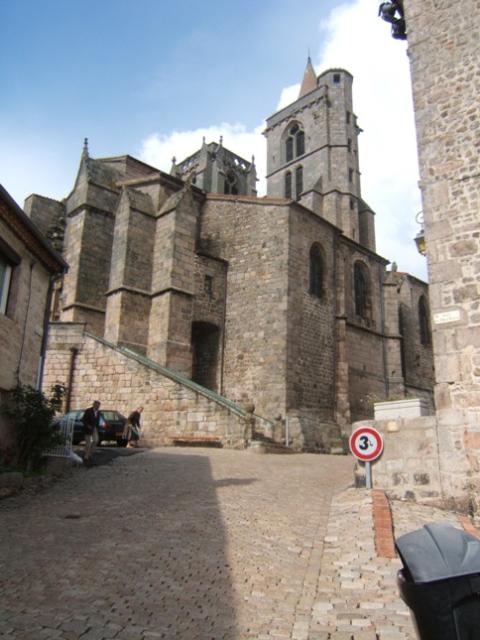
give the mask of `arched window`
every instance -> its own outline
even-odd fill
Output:
[[[324,265],[320,246],[316,243],[312,245],[310,252],[310,267],[309,290],[310,294],[322,299],[323,293]]]
[[[303,168],[304,167],[300,166],[296,168],[295,173],[295,182],[296,200],[299,200],[303,191]]]
[[[299,130],[297,134],[296,135],[296,156],[298,157],[304,154],[305,152],[305,135],[303,130]]]
[[[236,178],[233,172],[229,172],[226,176],[225,178],[224,187],[224,193],[227,194],[237,195],[238,193],[238,189],[236,185]]]
[[[285,188],[284,190],[285,194],[285,198],[291,199],[292,195],[292,176],[291,172],[287,172],[285,175]]]
[[[286,162],[289,162],[305,153],[305,134],[297,122],[296,124],[291,125],[287,132],[285,140],[285,158]]]
[[[355,313],[363,318],[369,318],[371,309],[370,298],[370,286],[368,270],[364,263],[357,261],[354,266],[354,283],[355,305]]]
[[[418,315],[420,334],[420,340],[422,345],[427,345],[431,343],[431,339],[429,319],[428,307],[426,299],[424,295],[422,295],[419,300],[418,307]]]
[[[401,304],[398,310],[398,322],[400,338],[401,371],[404,378],[406,377],[406,342],[405,329],[404,310]]]

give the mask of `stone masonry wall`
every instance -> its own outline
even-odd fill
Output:
[[[287,276],[288,234],[288,207],[275,201],[260,201],[242,197],[217,196],[209,195],[202,216],[200,248],[202,252],[228,260],[223,394],[234,400],[254,403],[258,414],[271,418],[285,414],[286,386]]]
[[[405,420],[397,418],[387,421],[363,421],[352,427],[371,425],[382,434],[384,441],[384,454],[372,464],[372,474],[374,487],[387,490],[389,497],[401,500],[408,499],[439,504],[444,502],[442,493],[438,451],[437,426],[435,416]],[[357,463],[357,475],[364,476],[364,465]]]
[[[353,245],[346,244],[342,251],[345,261],[345,308],[347,319],[346,333],[349,374],[349,394],[352,419],[359,419],[373,415],[372,397],[385,399],[387,392],[386,344],[383,339],[385,319],[385,311],[382,300],[385,268],[382,259],[374,254],[363,252]],[[362,263],[368,274],[368,296],[369,302],[365,317],[358,316],[355,307],[355,292],[354,271],[356,262]]]
[[[319,422],[334,421],[335,389],[335,337],[336,311],[335,302],[336,290],[335,255],[337,231],[321,219],[298,207],[290,216],[290,242],[288,262],[289,268],[288,359],[287,369],[288,399],[288,412],[308,413]],[[310,292],[310,251],[313,244],[320,246],[323,263],[323,290],[320,298]]]
[[[49,281],[49,273],[12,230],[0,220],[0,237],[21,259],[21,263],[13,268],[8,302],[6,314],[0,313],[0,390],[9,390],[16,385],[16,373],[21,358],[19,373],[20,383],[35,386],[37,377],[43,332],[44,317]]]
[[[103,409],[115,409],[126,415],[138,406],[145,406],[142,418],[144,442],[149,446],[161,446],[170,444],[175,436],[188,435],[193,436],[212,435],[219,436],[225,446],[243,449],[251,431],[249,419],[238,415],[205,396],[171,379],[97,340],[84,334],[84,325],[75,323],[53,323],[51,327],[44,379],[45,390],[55,383],[67,384],[72,347],[79,349],[76,360],[71,397],[71,409],[89,407],[94,399],[100,399]]]
[[[478,61],[480,57],[480,17],[477,0],[466,0],[460,3],[449,0],[405,0],[405,6],[418,144],[429,275],[436,379],[435,396],[439,426],[439,442],[444,485],[449,493],[461,499],[477,500],[480,483],[480,239],[479,221],[480,199],[480,157],[478,152],[480,117]]]

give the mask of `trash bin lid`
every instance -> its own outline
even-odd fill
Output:
[[[423,528],[402,536],[396,540],[396,548],[404,565],[408,570],[415,583],[421,583],[430,582],[480,573],[480,540],[448,523],[433,523],[424,526]]]

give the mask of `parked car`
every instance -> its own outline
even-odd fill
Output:
[[[127,418],[115,410],[100,410],[101,419],[98,431],[98,444],[104,441],[116,441],[118,446],[126,446],[127,442],[122,437]],[[73,440],[73,444],[78,444],[84,440],[84,428],[82,418],[85,410],[72,410],[54,421],[58,423],[72,419],[74,420]]]

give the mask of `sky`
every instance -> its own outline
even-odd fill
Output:
[[[0,101],[0,182],[20,205],[31,192],[58,199],[67,196],[73,185],[85,136],[89,139],[90,156],[97,157],[130,154],[168,172],[174,155],[179,162],[199,148],[204,135],[210,143],[223,135],[224,145],[248,160],[255,154],[259,195],[266,194],[264,119],[296,99],[309,53],[318,74],[330,67],[342,67],[354,74],[353,104],[362,132],[359,141],[362,196],[376,212],[377,252],[398,264],[398,269],[426,279],[426,260],[417,253],[413,240],[419,229],[414,217],[421,210],[413,110],[406,43],[391,39],[389,25],[378,18],[378,0],[305,0],[300,4],[292,0],[239,0],[233,4],[214,0],[100,0],[0,0],[0,77],[3,95]]]

